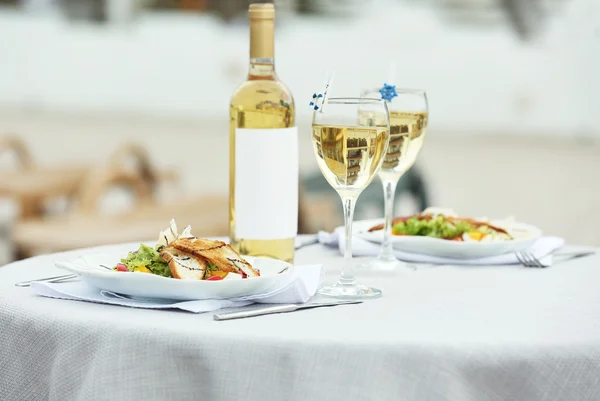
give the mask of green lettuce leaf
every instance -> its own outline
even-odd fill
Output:
[[[430,220],[422,220],[416,217],[411,218],[403,222],[393,225],[393,234],[398,235],[429,236],[430,237],[445,239],[453,239],[463,235],[462,233],[474,231],[473,226],[467,222],[460,221],[453,223],[446,220],[443,215],[439,215]]]
[[[168,264],[160,257],[159,253],[156,249],[143,244],[141,244],[137,252],[130,252],[126,258],[121,259],[121,263],[125,264],[128,267],[129,271],[134,271],[135,268],[143,266],[149,269],[154,274],[166,277],[172,277]]]

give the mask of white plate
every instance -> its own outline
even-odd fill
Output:
[[[514,240],[499,242],[459,242],[421,236],[392,236],[392,244],[394,249],[410,253],[459,259],[471,259],[494,256],[522,251],[530,247],[542,234],[541,230],[533,226],[522,223],[511,223],[511,233],[515,238]],[[368,232],[370,228],[384,222],[380,220],[367,220],[355,222],[353,226],[354,235],[374,243],[381,243],[383,239],[383,230]]]
[[[261,277],[232,280],[211,281],[197,280],[183,280],[164,277],[146,273],[109,271],[100,265],[113,267],[125,254],[97,254],[83,257],[67,262],[55,262],[56,266],[79,275],[82,280],[99,289],[134,297],[159,299],[186,300],[226,299],[265,293],[284,287],[292,281],[293,277],[294,266],[280,260],[243,256],[252,266],[260,271]],[[287,267],[289,269],[281,274],[276,274]]]

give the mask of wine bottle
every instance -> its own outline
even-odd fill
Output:
[[[230,206],[230,241],[232,246],[243,255],[271,257],[292,263],[294,256],[294,240],[298,231],[298,135],[295,123],[295,113],[293,97],[288,89],[276,76],[274,65],[274,33],[275,11],[273,4],[250,4],[249,9],[250,31],[250,62],[247,80],[236,89],[230,101]]]

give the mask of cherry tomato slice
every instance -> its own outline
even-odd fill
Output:
[[[223,277],[217,276],[210,276],[204,280],[212,281],[216,281],[223,280]]]
[[[116,266],[116,270],[122,272],[128,272],[129,270],[125,264],[119,263]]]

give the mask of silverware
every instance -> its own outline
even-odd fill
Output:
[[[15,284],[15,286],[20,287],[30,287],[32,282],[40,282],[57,283],[68,280],[73,279],[79,276],[76,274],[67,274],[58,276],[43,278],[20,282]],[[99,265],[108,270],[113,271],[113,269],[109,267],[104,265]]]
[[[214,314],[214,319],[219,321],[237,319],[272,314],[293,312],[294,311],[322,307],[329,307],[341,305],[356,304],[362,303],[364,301],[337,301],[333,302],[329,302],[306,304],[290,304],[273,306],[257,309],[234,312],[223,313],[219,314]]]
[[[289,269],[289,266],[286,266],[286,267],[277,273],[277,274],[281,274],[285,272]]]
[[[76,278],[79,276],[75,274],[67,274],[69,275],[65,275],[43,278],[20,282],[16,283],[15,286],[20,287],[30,287],[31,283],[35,282],[39,282],[56,283]]]
[[[173,304],[178,302],[177,300],[160,298],[154,298],[140,297],[122,294],[116,293],[110,291],[104,290],[99,291],[105,298],[121,300],[123,299],[127,300],[131,300],[141,302],[147,302],[163,304]]]
[[[526,267],[537,268],[546,268],[551,265],[543,262],[533,254],[529,252],[516,252],[515,254],[517,258],[522,265]],[[570,253],[557,253],[552,256],[568,256],[568,258],[562,261],[572,260],[578,258],[590,256],[595,254],[595,252],[572,252]]]
[[[580,251],[578,252],[558,252],[553,254],[553,256],[568,256],[575,259],[576,258],[584,257],[593,255],[597,252],[593,251]]]

